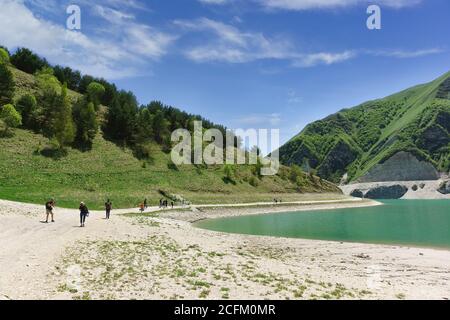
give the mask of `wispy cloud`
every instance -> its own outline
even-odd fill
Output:
[[[316,53],[301,55],[293,62],[293,65],[297,67],[311,67],[322,64],[329,65],[349,60],[357,56],[356,52],[348,50],[340,53],[332,53],[324,52]]]
[[[185,55],[190,59],[197,62],[217,62],[242,63],[265,59],[283,60],[290,61],[293,66],[302,67],[308,67],[320,64],[324,64],[328,65],[347,60],[354,56],[351,52],[335,53],[328,53],[324,52],[311,54],[301,53],[295,48],[290,40],[282,37],[268,37],[262,33],[243,31],[234,26],[206,18],[200,18],[200,19],[188,21],[184,20],[178,20],[174,23],[186,31],[207,33],[211,34],[205,42],[204,38],[201,43],[195,46],[189,47],[185,50]]]
[[[340,8],[349,7],[357,5],[377,4],[392,8],[399,8],[416,5],[422,2],[422,0],[377,0],[373,1],[365,0],[256,0],[261,5],[266,8],[274,9],[293,10],[299,11],[303,10],[326,9]]]
[[[425,56],[437,54],[445,52],[443,49],[439,48],[428,48],[430,49],[406,50],[383,50],[371,51],[367,51],[367,53],[376,56],[380,56],[398,58],[402,59],[422,57]]]
[[[114,34],[87,35],[81,32],[69,31],[62,25],[58,25],[50,21],[36,16],[27,6],[24,1],[0,0],[1,7],[0,16],[0,43],[11,48],[25,46],[44,56],[53,63],[67,65],[86,73],[111,79],[133,76],[139,74],[143,64],[148,64],[148,58],[155,60],[166,54],[168,48],[175,39],[172,35],[161,32],[150,26],[135,22],[135,15],[102,5],[94,5],[93,12],[107,24],[104,30],[114,29]],[[122,2],[127,7],[139,7],[139,3],[132,0]],[[103,0],[103,3],[116,4],[117,0]],[[44,5],[38,0],[33,0],[33,5]]]

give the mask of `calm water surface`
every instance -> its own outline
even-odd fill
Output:
[[[384,205],[373,207],[329,210],[294,212],[225,218],[200,221],[194,225],[198,227],[211,230],[232,233],[314,239],[356,242],[394,244],[450,248],[450,200],[393,200],[391,201],[383,201]]]

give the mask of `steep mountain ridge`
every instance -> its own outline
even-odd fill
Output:
[[[309,125],[300,133],[280,148],[280,159],[283,164],[297,164],[307,168],[315,168],[321,177],[337,182],[342,181],[348,182],[355,181],[364,177],[378,165],[383,163],[399,152],[409,153],[418,160],[430,163],[438,172],[448,172],[450,168],[450,71],[434,81],[407,89],[382,99],[370,101],[350,109],[345,109]]]

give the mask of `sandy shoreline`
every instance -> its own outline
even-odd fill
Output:
[[[373,205],[377,203],[357,201],[316,204],[286,204],[261,208],[247,207],[228,207],[214,208],[201,206],[191,211],[169,211],[144,217],[140,215],[118,215],[127,211],[113,212],[112,221],[103,220],[103,212],[92,212],[85,229],[79,229],[77,210],[56,209],[56,224],[39,224],[42,213],[42,206],[28,205],[0,200],[0,215],[3,221],[0,227],[0,299],[265,299],[450,299],[450,251],[385,245],[378,245],[226,234],[195,228],[189,221],[234,215],[319,209],[363,205]]]
[[[205,205],[195,206],[190,210],[174,212],[167,211],[161,215],[165,217],[193,223],[203,220],[209,219],[240,216],[247,215],[257,215],[279,213],[293,211],[303,211],[326,210],[360,207],[375,206],[382,205],[382,203],[372,200],[367,199],[363,200],[354,198],[349,199],[336,201],[337,200],[323,201],[306,201],[290,202],[275,204],[262,203],[258,204],[236,205],[226,205],[222,206],[218,205],[203,206]]]

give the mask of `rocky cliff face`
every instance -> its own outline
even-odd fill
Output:
[[[391,186],[382,186],[371,189],[366,193],[365,198],[374,199],[399,199],[403,197],[408,191],[408,188],[402,185],[393,185]]]
[[[439,174],[432,164],[424,161],[420,161],[412,154],[405,152],[399,152],[383,163],[377,165],[362,177],[358,179],[358,182],[374,182],[397,181],[431,180],[435,180],[439,179]]]
[[[402,181],[380,182],[357,183],[348,185],[344,185],[340,187],[344,194],[359,198],[390,199],[446,199],[450,200],[450,180],[447,178],[444,179],[427,181]]]
[[[443,181],[438,190],[438,192],[440,192],[442,194],[446,195],[450,194],[450,181],[445,181],[444,183]]]

